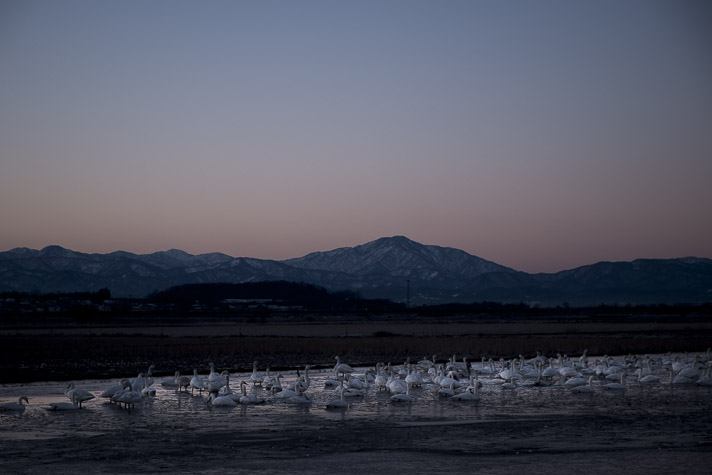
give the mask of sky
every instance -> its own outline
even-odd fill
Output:
[[[214,1],[1,0],[0,5],[0,250],[58,245],[82,252],[152,252],[176,248],[195,254],[209,252],[278,260],[367,242],[384,236],[403,235],[422,243],[458,248],[480,257],[526,272],[553,272],[601,261],[712,255],[712,6],[706,1],[610,0],[477,1],[438,0]]]

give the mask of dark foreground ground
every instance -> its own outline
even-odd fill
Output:
[[[604,417],[520,418],[453,425],[446,422],[421,425],[414,423],[336,422],[326,425],[297,418],[293,427],[258,431],[243,427],[176,431],[170,427],[139,427],[93,436],[71,433],[64,439],[15,441],[14,447],[1,441],[3,473],[127,473],[163,472],[178,473],[376,473],[383,470],[411,473],[538,473],[559,474],[584,473],[670,474],[674,473],[707,474],[712,463],[712,445],[709,416],[689,414],[683,417],[670,415],[635,419]]]

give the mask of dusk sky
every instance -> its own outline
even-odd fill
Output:
[[[601,261],[712,255],[712,10],[710,1],[558,1],[201,1],[1,0],[0,5],[0,250],[56,244],[81,252],[129,251],[143,254],[177,247],[191,253],[221,252],[234,256],[281,259],[363,243],[385,236],[404,235],[421,243],[453,247],[516,269],[531,272],[552,272]]]

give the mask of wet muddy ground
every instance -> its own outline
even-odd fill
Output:
[[[655,368],[663,382],[644,386],[630,375],[625,392],[605,390],[602,381],[595,379],[593,394],[576,394],[560,385],[534,386],[532,380],[523,380],[516,390],[503,389],[491,378],[482,376],[483,385],[478,402],[460,402],[438,397],[436,385],[413,389],[414,403],[393,404],[388,393],[370,387],[365,396],[350,398],[347,410],[326,410],[326,403],[338,396],[323,384],[333,371],[325,369],[311,372],[310,404],[296,405],[284,403],[257,386],[249,390],[268,399],[264,404],[223,408],[207,406],[204,397],[161,386],[162,377],[155,377],[156,397],[146,397],[130,412],[98,397],[85,403],[81,410],[64,412],[47,411],[50,402],[65,401],[66,381],[0,385],[0,402],[11,401],[26,393],[30,402],[23,414],[0,413],[0,472],[5,473],[120,473],[155,472],[188,473],[376,473],[383,470],[417,473],[631,473],[708,473],[712,463],[712,393],[708,387],[669,384],[663,366]],[[76,385],[97,395],[117,380],[76,380]],[[231,387],[236,388],[250,373],[231,373]],[[284,371],[283,385],[295,380],[296,371]]]

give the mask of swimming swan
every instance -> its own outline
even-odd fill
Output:
[[[330,401],[325,405],[326,409],[334,409],[343,410],[348,408],[348,404],[344,401],[344,397],[343,392],[344,388],[342,385],[339,390],[339,399],[335,399]]]
[[[341,375],[345,377],[346,375],[354,372],[354,369],[347,364],[343,363],[341,363],[340,356],[336,355],[338,356],[335,356],[336,361],[336,365],[334,367],[334,371],[337,377],[338,377],[340,373]]]
[[[47,410],[56,411],[71,411],[78,410],[81,408],[77,404],[76,394],[72,396],[72,402],[54,402],[49,404],[49,407],[47,407]]]
[[[393,394],[390,398],[391,403],[409,403],[414,401],[414,398],[410,394],[410,385],[408,384],[406,388],[406,393],[401,393]]]
[[[217,396],[212,392],[207,399],[207,404],[216,407],[236,407],[237,403],[229,396]]]
[[[475,380],[474,385],[469,386],[466,391],[454,395],[450,400],[461,401],[476,401],[480,399],[478,392],[479,388],[482,386],[482,382],[476,381]]]
[[[25,406],[23,403],[23,401],[28,404],[29,404],[28,396],[24,395],[18,398],[18,402],[8,402],[0,404],[0,412],[25,412]]]
[[[594,390],[592,383],[594,377],[590,376],[588,380],[588,384],[584,385],[576,386],[571,388],[571,391],[577,393],[592,393]]]

